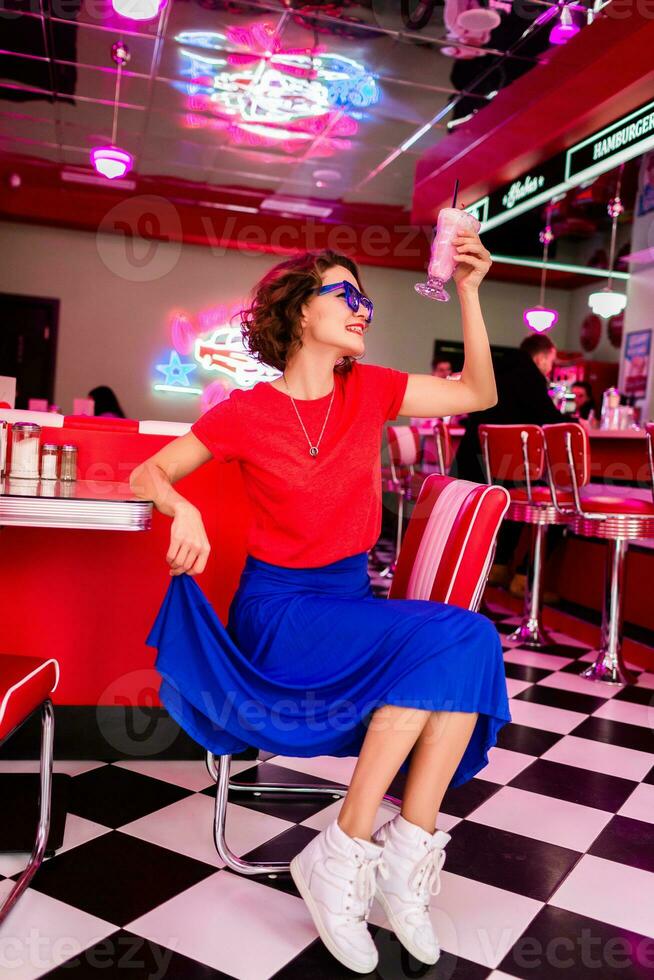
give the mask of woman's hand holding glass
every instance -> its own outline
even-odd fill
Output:
[[[170,564],[170,575],[179,575],[185,573],[189,575],[201,574],[205,569],[210,550],[210,546],[200,511],[187,500],[176,505],[171,527],[170,546],[165,560]]]
[[[471,231],[462,231],[452,239],[452,244],[456,250],[453,259],[456,264],[453,277],[458,290],[478,289],[481,282],[491,266],[492,262],[490,252],[484,247],[478,234]]]

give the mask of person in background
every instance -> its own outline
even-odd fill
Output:
[[[478,431],[479,424],[553,424],[565,421],[565,417],[557,410],[548,394],[548,378],[553,368],[557,353],[556,347],[549,337],[541,334],[531,334],[524,339],[514,356],[506,356],[497,372],[498,403],[492,408],[470,414],[465,424],[465,431],[451,468],[450,475],[475,482],[486,482]],[[517,569],[515,575],[511,577],[509,567],[521,533],[522,524],[504,520],[498,539],[495,561],[489,577],[489,584],[507,587],[515,597],[523,597],[526,585],[526,564],[521,564]],[[559,540],[558,529],[548,531],[548,550]],[[554,596],[550,593],[548,600],[554,602]]]
[[[452,365],[450,361],[445,359],[437,359],[432,362],[432,376],[447,379],[450,374],[452,374]]]
[[[588,420],[591,410],[596,416],[596,407],[593,398],[591,386],[588,382],[582,381],[572,383],[571,390],[575,397],[575,409],[573,414],[574,418]]]
[[[95,405],[95,416],[105,417],[124,418],[126,417],[119,403],[115,394],[111,388],[107,386],[97,386],[89,392],[87,397],[94,399]]]

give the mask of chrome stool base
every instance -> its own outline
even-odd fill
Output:
[[[622,684],[633,684],[638,676],[625,665],[622,655],[621,649],[625,562],[628,542],[625,538],[608,539],[608,552],[604,580],[604,590],[600,646],[594,663],[582,673],[582,677],[607,683]]]
[[[596,659],[592,665],[582,672],[580,676],[588,679],[622,685],[635,683],[639,674],[626,667],[621,657],[614,659],[608,651],[599,651]]]
[[[539,618],[526,617],[517,629],[506,638],[508,642],[519,646],[537,650],[546,648],[554,644],[553,639],[541,624]]]
[[[231,755],[215,756],[212,752],[207,752],[205,761],[210,775],[216,780],[216,795],[214,829],[214,841],[217,852],[227,867],[236,872],[249,875],[262,874],[274,875],[289,872],[289,862],[252,862],[243,860],[230,849],[225,839],[225,825],[229,789],[250,793],[255,796],[266,794],[293,795],[301,797],[314,796],[331,796],[335,801],[347,795],[348,787],[338,784],[329,784],[324,786],[308,785],[293,783],[259,783],[245,784],[230,779]],[[401,800],[389,794],[385,794],[382,801],[400,811]]]

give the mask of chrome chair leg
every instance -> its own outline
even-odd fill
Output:
[[[621,652],[622,617],[623,605],[622,601],[623,591],[624,570],[627,548],[627,541],[621,537],[608,541],[609,548],[604,580],[604,590],[600,647],[595,662],[580,675],[589,679],[605,681],[609,683],[630,684],[635,682],[637,674],[626,667]]]
[[[546,525],[538,524],[532,524],[531,547],[524,602],[522,622],[518,628],[507,637],[509,641],[528,648],[537,649],[546,647],[552,643],[552,639],[541,623],[541,611],[543,580],[543,561]]]
[[[386,577],[392,578],[396,569],[401,547],[403,532],[404,510],[404,502],[405,496],[404,492],[397,493],[398,501],[398,512],[395,547],[395,555],[393,560],[390,565],[383,569],[378,575],[383,578]]]
[[[225,838],[225,825],[229,790],[250,793],[256,796],[267,794],[292,795],[304,797],[311,796],[329,796],[336,800],[345,796],[348,788],[340,784],[330,784],[325,786],[307,785],[288,783],[264,783],[244,784],[229,778],[231,758],[229,755],[216,756],[207,751],[206,762],[209,773],[216,779],[216,795],[214,821],[214,843],[220,857],[230,869],[242,874],[277,874],[287,872],[289,868],[289,862],[252,862],[243,860],[230,849]],[[384,797],[385,803],[400,810],[401,800],[387,793]]]
[[[54,744],[54,714],[52,700],[44,701],[41,710],[40,787],[39,818],[35,843],[27,865],[11,891],[0,908],[0,925],[4,921],[42,863],[46,847],[50,826],[53,758]]]

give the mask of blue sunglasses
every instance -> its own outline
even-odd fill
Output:
[[[355,314],[361,305],[367,314],[366,321],[368,324],[372,321],[374,309],[373,303],[369,298],[362,295],[359,290],[348,281],[343,281],[323,286],[318,291],[318,295],[324,294],[341,289],[348,306]]]

